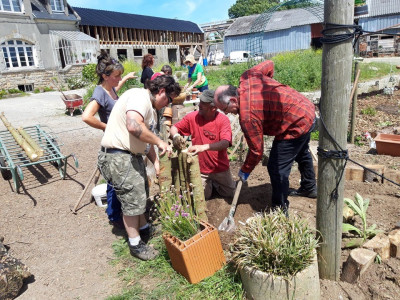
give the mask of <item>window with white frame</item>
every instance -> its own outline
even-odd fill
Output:
[[[56,12],[60,12],[64,11],[64,7],[63,0],[50,0],[51,7],[52,11]]]
[[[3,52],[3,54],[7,69],[10,69],[22,67],[28,67],[35,66],[35,63],[33,55],[33,50],[34,46],[23,41],[19,40],[9,40],[4,42],[0,45]]]
[[[0,0],[0,11],[15,12],[21,12],[21,1],[19,0]]]

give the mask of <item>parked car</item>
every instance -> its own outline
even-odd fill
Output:
[[[232,51],[230,54],[230,63],[240,63],[247,62],[251,59],[258,61],[261,61],[265,59],[261,56],[257,55],[257,54],[253,56],[247,51]]]
[[[208,57],[208,60],[210,65],[219,65],[221,64],[224,57],[224,53],[221,51],[217,51],[215,54],[214,50],[212,53],[211,51]]]

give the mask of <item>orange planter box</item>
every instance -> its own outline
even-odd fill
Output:
[[[373,139],[375,140],[377,153],[380,154],[395,156],[400,156],[400,135],[378,133],[378,135]]]
[[[214,226],[202,221],[201,223],[203,230],[191,238],[183,242],[177,238],[167,233],[163,235],[163,238],[174,270],[182,275],[191,283],[197,283],[205,278],[210,276],[220,269],[226,262],[221,243],[218,231]]]

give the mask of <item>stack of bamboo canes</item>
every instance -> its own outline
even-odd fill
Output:
[[[4,112],[1,112],[0,117],[3,123],[7,129],[12,135],[15,140],[21,147],[25,152],[29,159],[33,162],[38,161],[40,157],[44,155],[44,151],[22,127],[21,127],[16,130],[6,118]]]
[[[171,158],[166,155],[160,156],[160,168],[159,183],[161,191],[170,189],[171,185],[174,185],[177,192],[187,197],[191,206],[201,220],[208,221],[206,213],[206,205],[199,164],[198,156],[192,155],[185,150],[178,151],[178,155]]]

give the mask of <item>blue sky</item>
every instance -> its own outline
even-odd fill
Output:
[[[190,21],[200,24],[228,19],[228,10],[237,0],[184,0],[180,1],[176,0],[113,0],[68,0],[68,3],[72,6],[122,12],[144,15],[169,18]]]

